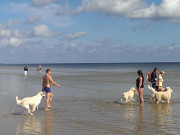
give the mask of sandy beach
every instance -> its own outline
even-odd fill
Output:
[[[145,103],[144,108],[140,107],[137,94],[135,97],[136,101],[124,104],[120,103],[120,98],[124,92],[135,86],[135,79],[137,78],[136,71],[136,67],[127,70],[127,68],[118,69],[117,67],[113,68],[81,68],[74,67],[68,68],[50,67],[54,71],[53,78],[56,82],[61,84],[62,88],[52,87],[52,91],[54,94],[54,98],[52,102],[53,108],[51,111],[44,111],[45,103],[45,97],[41,102],[39,112],[34,112],[33,116],[23,114],[24,108],[16,105],[15,100],[15,96],[19,96],[20,99],[24,97],[36,95],[41,89],[42,75],[37,75],[36,70],[34,66],[30,66],[28,76],[24,77],[21,66],[9,66],[1,66],[0,75],[0,104],[1,102],[0,111],[0,130],[2,135],[8,135],[12,134],[21,135],[84,135],[106,135],[133,134],[137,135],[142,134],[155,135],[153,134],[166,135],[175,135],[180,133],[179,125],[180,127],[180,106],[179,108],[180,101],[179,96],[180,84],[178,81],[179,73],[177,68],[169,69],[167,67],[166,74],[164,77],[165,85],[170,87],[174,90],[170,104],[160,103],[158,106],[150,101],[150,95],[151,93],[146,86],[144,95]],[[149,69],[144,70],[146,75]],[[44,69],[48,67],[44,65]],[[146,82],[145,85],[150,84]]]

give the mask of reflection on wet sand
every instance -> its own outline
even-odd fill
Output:
[[[124,113],[125,111],[124,116],[125,118],[130,120],[134,120],[136,116],[135,115],[135,106],[133,105],[128,105],[128,107],[126,108],[124,108]]]
[[[164,124],[168,124],[166,123],[172,121],[172,117],[171,114],[172,112],[171,105],[166,103],[162,103],[160,104],[152,104],[151,106],[153,118],[153,123],[157,123],[158,124],[158,128],[159,130],[163,130],[167,128],[163,127],[166,125]]]
[[[144,126],[145,128],[144,123],[144,106],[140,106],[139,113],[137,121],[137,132],[139,133],[144,131]]]
[[[37,135],[42,134],[42,124],[38,117],[39,116],[30,115],[32,116],[28,115],[25,115],[27,116],[22,116],[24,120],[24,122],[18,124],[16,130],[16,135],[27,134],[32,134]]]
[[[46,116],[45,123],[45,135],[53,135],[51,134],[52,132],[52,119],[51,118],[52,116],[51,113],[52,115],[51,111],[46,111],[46,115],[45,118]]]
[[[27,76],[23,77],[25,78],[24,81],[24,87],[27,88],[28,86],[28,80]]]
[[[167,115],[170,116],[171,114],[171,109],[170,104],[162,103],[160,104],[156,105],[158,104],[152,104],[151,106],[152,112],[153,118],[154,116],[154,121],[158,123],[159,124],[163,123],[165,118],[167,121]]]

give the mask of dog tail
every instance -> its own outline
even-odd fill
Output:
[[[21,100],[18,100],[18,96],[16,96],[16,102],[19,106],[22,102]]]
[[[148,89],[152,91],[153,93],[157,93],[157,91],[154,91],[156,90],[148,85]]]

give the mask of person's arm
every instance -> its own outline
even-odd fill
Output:
[[[139,77],[139,86],[138,90],[139,90],[142,84],[142,77]]]
[[[60,85],[54,82],[51,76],[50,75],[49,79],[52,84],[58,87],[62,87]]]

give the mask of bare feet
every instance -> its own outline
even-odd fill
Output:
[[[54,108],[52,106],[48,106],[48,108]]]
[[[45,108],[45,111],[49,111],[51,109]]]

